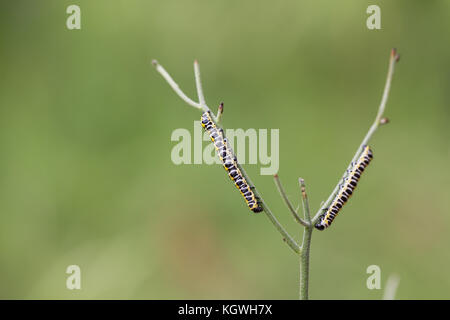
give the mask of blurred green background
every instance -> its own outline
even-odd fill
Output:
[[[379,129],[371,143],[376,157],[350,202],[329,231],[313,234],[311,265],[310,296],[314,299],[380,299],[383,291],[366,289],[367,266],[380,265],[383,285],[391,272],[401,276],[398,299],[450,299],[450,231],[450,176],[448,166],[450,158],[450,45],[450,1],[283,1],[124,1],[2,1],[0,13],[0,298],[29,299],[65,298],[172,299],[296,299],[298,294],[298,258],[288,248],[264,215],[251,214],[219,165],[174,165],[170,160],[172,130],[179,128],[193,129],[193,123],[201,114],[181,101],[149,63],[154,57],[168,70],[189,96],[195,97],[192,61],[199,59],[207,102],[215,110],[220,101],[225,101],[224,126],[228,128],[280,128],[280,176],[293,202],[298,202],[297,177],[305,178],[313,212],[331,191],[374,118],[384,85],[390,49],[396,47],[401,55],[386,112],[392,123]],[[259,165],[246,165],[247,171],[276,215],[297,240],[302,230],[294,223],[277,192],[272,177],[259,175]],[[82,290],[66,290],[66,267],[73,264],[81,266]],[[72,3],[81,6],[81,30],[66,29],[66,7]],[[366,29],[366,7],[372,4],[380,5],[382,30]]]

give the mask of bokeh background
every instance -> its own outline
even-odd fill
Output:
[[[374,118],[384,85],[390,49],[395,46],[401,55],[386,112],[391,122],[377,132],[371,143],[376,157],[349,204],[327,232],[313,232],[310,291],[312,299],[381,299],[383,290],[366,289],[367,266],[380,265],[383,287],[389,274],[400,275],[399,299],[450,299],[450,218],[449,129],[450,111],[450,1],[282,1],[124,1],[46,1],[1,1],[0,22],[0,298],[17,299],[101,299],[295,299],[298,295],[298,258],[288,248],[264,215],[251,214],[219,165],[174,165],[169,157],[175,142],[169,140],[174,129],[186,128],[193,132],[193,123],[201,114],[180,100],[150,64],[154,57],[168,70],[189,96],[195,97],[192,63],[197,58],[201,65],[204,90],[210,107],[225,101],[224,126],[228,128],[280,128],[280,176],[293,203],[298,201],[297,177],[305,178],[313,212],[332,190]],[[259,165],[246,165],[247,171],[277,216],[297,240],[302,230],[294,223],[277,192],[272,177],[259,175]],[[66,290],[66,267],[73,264],[81,266],[82,290]],[[72,3],[81,6],[81,30],[66,29],[66,7]],[[371,3],[380,5],[382,30],[366,29],[366,9]]]

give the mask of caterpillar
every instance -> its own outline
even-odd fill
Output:
[[[325,209],[326,211],[320,218],[319,222],[314,227],[319,230],[323,230],[329,227],[337,215],[344,205],[352,195],[363,172],[373,158],[373,153],[369,146],[363,146],[363,150],[360,156],[356,162],[350,164],[350,169],[349,173],[343,180],[343,182],[340,186],[338,193],[333,200],[329,208]]]
[[[224,137],[223,130],[218,128],[217,127],[211,116],[210,111],[206,111],[202,113],[201,120],[202,127],[209,133],[210,138],[214,145],[218,155],[229,177],[245,199],[246,203],[250,210],[256,213],[261,212],[263,209],[260,204],[252,189],[247,182],[239,168],[238,169],[237,159],[233,151],[226,138]]]

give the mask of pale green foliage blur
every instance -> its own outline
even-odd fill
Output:
[[[398,298],[449,298],[450,277],[446,271],[450,264],[450,176],[448,166],[450,158],[450,45],[450,5],[448,1],[376,1],[382,12],[382,30],[371,31],[366,28],[366,7],[374,1],[171,1],[76,1],[82,11],[82,30],[66,30],[66,7],[74,1],[21,1],[2,1],[0,15],[0,298],[154,298],[201,298],[296,299],[298,291],[298,257],[291,252],[264,215],[252,214],[219,166],[175,166],[170,159],[172,130],[179,128],[193,129],[193,120],[199,120],[200,112],[184,104],[153,69],[150,60],[156,57],[190,96],[195,97],[192,62],[199,59],[207,102],[214,110],[220,101],[225,101],[223,125],[230,128],[280,128],[280,175],[291,200],[297,205],[299,199],[298,176],[305,178],[313,213],[333,188],[375,116],[385,81],[390,48],[397,47],[400,55],[386,112],[391,123],[380,128],[371,142],[374,158],[351,200],[329,230],[312,234],[310,298],[381,299],[382,291],[366,289],[366,268],[372,264],[382,267],[382,286],[391,272],[401,276]],[[270,176],[260,176],[257,164],[245,167],[270,207],[297,240],[301,231],[286,209]],[[82,291],[69,291],[65,287],[67,265],[80,265],[82,273]]]

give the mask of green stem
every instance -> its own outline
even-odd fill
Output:
[[[303,208],[304,216],[309,225],[304,228],[302,245],[300,255],[300,300],[308,300],[309,278],[310,251],[310,248],[312,233],[314,227],[311,220],[310,213],[309,204],[306,192],[305,183],[303,179],[299,177],[299,182],[301,190],[301,196]]]
[[[303,235],[303,241],[302,250],[300,254],[300,300],[308,300],[309,294],[308,296],[309,280],[309,273],[310,251],[310,247],[311,239],[313,228],[312,226],[308,227],[305,227]]]

